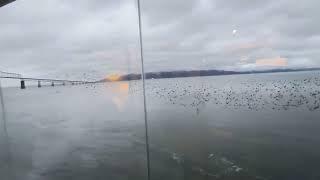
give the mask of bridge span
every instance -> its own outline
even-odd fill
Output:
[[[38,82],[38,85],[39,89],[42,85],[41,83],[47,82],[51,83],[51,86],[60,85],[74,85],[85,84],[96,83],[96,81],[87,81],[75,80],[57,79],[42,78],[38,78],[22,77],[22,75],[21,74],[8,72],[0,71],[0,80],[1,78],[6,79],[15,79],[20,80],[20,87],[21,89],[25,89],[26,87],[26,81],[33,81]]]

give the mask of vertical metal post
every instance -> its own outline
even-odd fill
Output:
[[[21,89],[25,89],[26,88],[25,83],[24,79],[23,81],[22,79],[20,83],[21,85]]]
[[[38,82],[38,88],[42,87],[41,86],[41,82],[39,80]]]
[[[4,174],[2,175],[4,179],[15,179],[14,170],[12,164],[12,159],[10,143],[7,127],[6,111],[5,108],[4,99],[1,85],[1,81],[0,84],[0,115],[0,145],[1,149],[0,150],[0,157],[1,161],[0,162],[0,166],[5,168],[6,169]]]
[[[143,88],[143,99],[144,111],[145,129],[145,139],[146,143],[147,169],[147,176],[148,180],[150,180],[151,176],[150,171],[150,159],[149,144],[149,140],[148,123],[147,112],[146,101],[145,84],[145,80],[144,61],[143,46],[142,31],[141,12],[140,0],[137,0],[138,15],[139,33],[140,52],[141,60],[141,73]]]

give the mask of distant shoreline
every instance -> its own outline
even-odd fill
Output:
[[[159,79],[176,78],[191,77],[212,76],[234,75],[255,74],[271,73],[288,72],[293,72],[314,71],[320,71],[320,68],[298,68],[296,69],[277,69],[254,71],[236,71],[214,70],[194,70],[186,71],[188,70],[182,71],[168,71],[152,72],[148,72],[145,74],[145,78],[148,79]],[[122,75],[116,80],[114,81],[121,81],[140,80],[141,78],[141,74],[125,74],[127,75]],[[96,82],[112,82],[106,78]]]

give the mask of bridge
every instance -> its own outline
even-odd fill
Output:
[[[20,80],[20,87],[21,89],[25,89],[26,87],[26,81],[34,81],[38,82],[38,85],[39,89],[42,85],[41,83],[47,82],[51,83],[51,86],[59,85],[65,85],[69,84],[72,85],[83,84],[94,83],[98,83],[94,81],[84,81],[74,80],[56,79],[38,78],[36,78],[22,77],[22,75],[17,73],[8,72],[0,71],[0,80],[1,78],[6,79],[16,79]],[[16,0],[0,0],[0,9],[3,5],[4,6],[15,1]]]
[[[16,73],[1,71],[0,72],[0,80],[1,78],[6,79],[16,79],[20,80],[20,87],[21,89],[25,89],[26,87],[26,81],[34,81],[38,82],[38,86],[39,88],[42,86],[41,83],[47,82],[51,83],[51,86],[60,85],[75,85],[84,84],[97,83],[94,81],[85,81],[73,80],[57,79],[39,78],[34,78],[24,77],[20,74]]]

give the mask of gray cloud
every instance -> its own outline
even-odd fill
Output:
[[[316,0],[310,0],[298,2],[287,0],[254,1],[248,0],[228,0],[141,0],[143,22],[143,37],[145,48],[145,63],[147,71],[153,71],[183,69],[227,68],[244,69],[253,65],[257,59],[265,59],[279,57],[286,58],[289,67],[311,67],[320,66],[318,47],[320,47],[320,25],[316,22],[320,14],[318,10],[320,3]],[[100,78],[109,73],[116,72],[126,73],[140,71],[137,12],[135,0],[83,0],[75,1],[53,0],[19,0],[0,9],[0,69],[19,72],[29,76],[84,78],[85,73],[87,78]]]
[[[21,0],[4,7],[0,11],[0,21],[1,25],[0,34],[0,52],[1,66],[6,70],[20,72],[28,76],[32,76],[36,75],[43,76],[58,77],[62,78],[68,74],[73,74],[74,78],[80,78],[85,73],[95,71],[94,78],[101,78],[106,74],[115,71],[128,71],[128,61],[134,61],[131,66],[132,71],[136,71],[141,68],[138,62],[138,54],[132,52],[137,52],[138,43],[137,20],[135,5],[132,1],[86,1],[82,0],[77,2],[50,0],[46,1],[38,0],[31,0],[25,1]]]
[[[201,67],[204,63],[207,68],[236,67],[240,64],[241,59],[247,59],[244,65],[253,63],[258,59],[265,59],[277,57],[282,57],[286,58],[289,66],[319,66],[317,49],[320,45],[318,39],[320,30],[317,23],[317,1],[305,1],[297,3],[288,0],[274,1],[212,1],[200,0],[193,4],[192,9],[187,9],[188,13],[183,12],[183,17],[178,10],[176,18],[168,19],[167,23],[162,23],[158,26],[148,22],[153,20],[149,18],[146,12],[146,18],[147,24],[144,29],[148,31],[146,40],[148,60],[158,59],[157,63],[168,64],[168,68],[177,69],[186,68]],[[162,3],[170,5],[170,1],[161,1]],[[172,61],[179,61],[174,68]],[[234,36],[232,31],[236,28],[237,32]],[[152,68],[151,62],[148,67]],[[173,7],[180,7],[178,4]],[[302,63],[298,63],[300,59]]]

